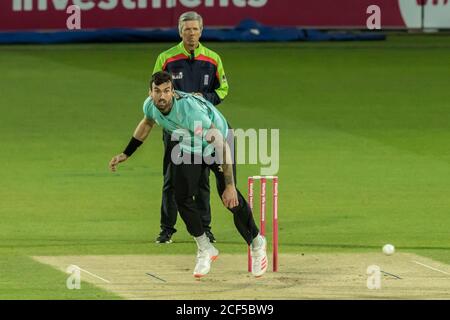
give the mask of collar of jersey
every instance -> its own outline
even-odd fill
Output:
[[[188,57],[190,56],[190,52],[188,52],[184,46],[182,41],[181,41],[178,46],[181,52],[184,54]],[[203,47],[201,43],[199,43],[199,45],[194,51],[194,56],[196,57],[201,54],[202,50],[203,52]]]

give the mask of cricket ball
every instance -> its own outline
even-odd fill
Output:
[[[383,246],[382,250],[384,254],[389,256],[393,254],[394,254],[395,250],[395,247],[391,244],[387,244]]]

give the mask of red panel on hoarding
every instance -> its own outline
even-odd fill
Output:
[[[194,10],[203,15],[206,26],[234,26],[243,19],[252,18],[264,24],[274,26],[341,27],[348,27],[365,28],[368,15],[366,11],[369,5],[378,5],[381,9],[382,27],[405,27],[398,3],[399,0],[252,0],[1,0],[0,5],[0,30],[62,30],[66,29],[66,21],[69,16],[65,9],[70,5],[77,4],[82,8],[81,25],[82,29],[103,28],[160,28],[176,26],[178,17],[182,12]]]

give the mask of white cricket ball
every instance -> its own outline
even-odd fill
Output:
[[[382,249],[383,253],[389,256],[390,255],[394,254],[395,250],[395,247],[391,244],[388,244],[384,245]]]

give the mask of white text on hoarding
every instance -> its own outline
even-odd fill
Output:
[[[103,10],[111,10],[122,7],[128,10],[142,9],[153,8],[151,9],[168,8],[174,8],[178,6],[193,9],[201,6],[208,7],[228,7],[232,6],[240,8],[250,7],[255,8],[260,8],[266,5],[269,0],[103,0],[99,1],[87,0],[12,0],[13,7],[13,11],[31,11],[35,10],[42,11],[47,11],[53,9],[59,11],[64,11],[68,6],[73,5],[79,6],[81,10],[90,10],[96,8]]]

